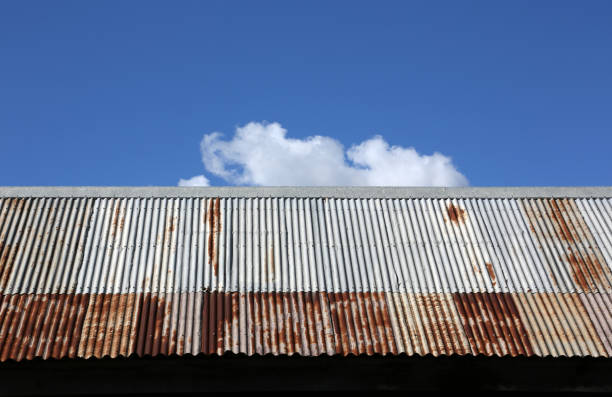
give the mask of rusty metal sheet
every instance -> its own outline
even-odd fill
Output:
[[[244,353],[303,356],[376,354],[463,355],[611,356],[612,352],[612,199],[608,197],[482,197],[448,196],[412,198],[376,198],[374,190],[369,197],[286,197],[276,196],[222,197],[101,196],[81,197],[0,197],[0,361],[42,358]]]

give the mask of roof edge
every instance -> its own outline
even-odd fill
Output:
[[[0,197],[125,197],[245,197],[291,197],[312,198],[317,197],[340,198],[605,198],[612,197],[612,186],[596,187],[330,187],[153,187],[105,187],[83,186],[77,187],[46,186],[0,187]]]

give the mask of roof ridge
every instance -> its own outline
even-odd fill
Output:
[[[568,187],[406,187],[350,187],[340,186],[306,187],[179,187],[149,186],[143,187],[101,186],[16,186],[0,187],[0,197],[143,197],[192,197],[222,197],[251,198],[256,197],[329,198],[597,198],[612,197],[612,186]]]

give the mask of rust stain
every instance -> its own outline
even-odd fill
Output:
[[[220,197],[213,200],[210,200],[208,212],[208,226],[209,230],[208,245],[208,254],[209,264],[213,266],[214,275],[218,277],[218,247],[219,243],[218,241],[221,230],[220,213]]]
[[[283,325],[284,319],[282,308],[282,303],[281,298],[278,297],[276,292],[273,291],[268,294],[270,314],[270,333],[271,349],[273,354],[282,354],[286,353],[286,349],[284,333],[285,329]]]
[[[542,218],[541,214],[539,214],[539,209],[536,207],[538,214],[526,204],[525,203],[521,203],[523,210],[526,215],[529,226],[530,229],[534,237],[538,238],[540,236],[539,235],[535,227],[535,226],[538,222],[539,221],[537,220]]]
[[[114,298],[118,294],[105,294],[102,305],[101,314],[98,322],[96,325],[97,330],[94,348],[94,357],[103,357],[105,354],[104,346],[105,348],[105,343],[108,339],[112,340],[113,333],[112,324],[108,324],[109,315],[111,315],[112,305]]]
[[[355,297],[351,300],[355,314],[355,326],[357,334],[358,353],[374,354],[373,353],[367,317],[367,314],[364,301],[364,296],[363,292],[359,292],[350,294]]]
[[[529,225],[529,227],[533,236],[536,240],[539,249],[541,250],[542,248],[541,240],[548,240],[547,235],[546,229],[544,227],[539,233],[535,227],[538,223],[543,217],[542,213],[536,205],[533,210],[528,204],[521,203]],[[552,283],[556,286],[558,286],[558,282],[557,278],[555,274],[548,264],[546,264],[547,272]],[[549,217],[556,225],[557,220],[554,216]]]
[[[464,330],[471,348],[475,353],[481,353],[489,355],[511,353],[515,346],[510,347],[516,340],[509,335],[518,335],[522,344],[521,354],[532,355],[533,351],[526,330],[511,294],[507,293],[454,293],[452,295],[463,325]]]
[[[110,305],[108,318],[107,331],[109,336],[105,337],[102,350],[103,351],[103,355],[116,356],[115,350],[118,349],[118,344],[121,333],[121,322],[123,318],[123,311],[125,310],[126,300],[126,294],[113,294]]]
[[[41,343],[34,354],[37,358],[42,356],[45,359],[49,358],[54,344],[57,343],[57,334],[58,328],[61,318],[61,314],[65,312],[67,307],[67,302],[71,296],[64,294],[51,294],[52,302],[47,316],[44,321],[43,335],[45,335],[44,339],[45,343]]]
[[[318,355],[326,353],[346,354],[397,354],[400,335],[394,333],[390,321],[389,294],[376,292],[256,292],[244,294],[236,292],[202,292],[201,351],[206,354],[222,354],[229,349],[249,354],[285,354]],[[137,354],[159,355],[177,352],[182,355],[188,340],[177,334],[177,328],[167,328],[174,301],[161,295],[133,294],[27,294],[0,297],[0,336],[1,360],[20,360],[38,357],[75,357],[128,355],[134,351],[118,346],[123,337],[136,338]],[[423,328],[412,341],[413,346],[423,341],[423,353],[448,354],[483,353],[489,355],[534,355],[527,330],[518,309],[520,295],[515,293],[457,293],[453,294],[417,294],[407,297],[417,304],[419,314],[413,310]],[[400,310],[397,319],[411,315]],[[410,335],[414,335],[413,324],[408,324]],[[448,310],[453,303],[458,310]],[[565,337],[563,333],[559,337],[562,343]],[[166,347],[177,344],[177,349]],[[538,299],[547,299],[540,294]],[[590,334],[596,337],[594,329]]]
[[[2,308],[4,316],[0,329],[0,341],[2,341],[0,352],[0,361],[6,361],[9,357],[9,351],[15,331],[14,330],[15,323],[23,312],[25,301],[24,303],[25,297],[22,295],[5,296],[5,301]]]
[[[456,327],[455,324],[449,323],[445,317],[445,312],[442,307],[440,296],[440,294],[434,293],[432,294],[425,294],[426,310],[430,316],[430,321],[438,348],[438,352],[441,354],[450,354],[454,351],[453,342],[451,335],[453,332],[452,330]],[[461,352],[460,348],[458,351]]]
[[[368,304],[366,294],[365,292],[356,292],[356,299],[358,311],[356,321],[356,325],[361,334],[359,352],[370,355],[374,354],[373,345],[373,340],[371,332],[370,325],[368,318],[369,314],[367,306]],[[322,321],[318,320],[316,321],[319,323]]]
[[[150,293],[145,293],[141,301],[141,305],[140,314],[137,321],[138,322],[137,327],[138,330],[136,336],[136,354],[139,356],[143,356],[145,353],[145,342],[147,338],[147,331],[148,319],[150,315],[151,302],[152,298]]]
[[[571,254],[566,255],[566,260],[570,263],[571,269],[571,276],[575,283],[585,290],[589,290],[590,288],[589,282],[587,281],[588,275],[585,268],[581,262],[577,258],[573,253],[569,253]]]
[[[111,236],[113,236],[113,238],[116,234],[119,222],[120,208],[118,204],[117,203],[113,218]]]
[[[61,351],[60,356],[67,356],[72,358],[76,357],[83,335],[85,323],[85,318],[89,310],[89,306],[93,300],[92,296],[89,294],[82,294],[74,298],[76,304],[72,307],[67,328],[68,332],[72,330],[69,343],[62,348]]]
[[[380,292],[372,292],[371,295],[372,308],[376,324],[378,339],[380,346],[380,350],[376,352],[384,355],[394,351],[394,345],[392,342],[390,318],[388,307],[386,303],[385,294]]]
[[[161,317],[160,321],[160,325],[158,330],[160,337],[159,335],[160,344],[158,348],[158,355],[159,353],[167,355],[170,347],[171,340],[169,332],[170,326],[171,316],[172,318],[173,299],[179,299],[178,296],[171,294],[166,294],[164,301],[164,306],[160,310],[162,311],[157,315]]]
[[[95,344],[98,333],[98,327],[100,324],[100,317],[102,314],[101,310],[108,294],[103,293],[101,294],[93,294],[91,295],[93,302],[91,302],[85,317],[84,332],[84,337],[79,348],[79,354],[86,358],[91,357],[94,353]]]
[[[491,263],[485,263],[486,268],[491,280],[493,286],[497,285],[496,284],[496,276],[493,267]]]
[[[267,354],[271,352],[271,343],[270,330],[272,326],[270,319],[268,300],[268,292],[262,292],[260,297],[261,315],[260,325],[261,329],[261,333],[262,353]]]
[[[149,349],[145,349],[145,352],[154,356],[159,354],[162,346],[167,340],[163,334],[163,326],[166,314],[166,308],[167,304],[165,298],[156,296],[152,299],[157,301],[156,310],[149,320],[152,326],[149,332],[150,337],[148,341],[150,345]]]
[[[564,256],[571,267],[571,276],[575,283],[581,287],[584,291],[596,290],[598,285],[602,283],[604,275],[604,269],[595,255],[588,255],[584,258],[578,253],[573,253],[570,248],[570,252]]]
[[[581,213],[573,207],[573,200],[550,199],[545,201],[544,212],[540,213],[538,208],[536,213],[524,205],[524,209],[532,231],[535,237],[544,239],[547,237],[538,235],[535,231],[534,225],[538,219],[545,216],[552,222],[554,230],[549,238],[556,238],[566,243],[564,248],[567,252],[562,255],[562,259],[567,266],[572,279],[577,286],[586,291],[596,290],[598,286],[607,283],[605,269],[599,260],[597,255],[591,253],[595,248],[590,245],[587,240],[582,240],[581,235],[574,225],[571,216],[575,217],[578,223],[584,225],[584,220]],[[557,286],[557,281],[552,269],[548,270],[552,282]],[[585,233],[590,233],[587,227]]]
[[[8,283],[15,260],[15,256],[18,248],[17,244],[13,245],[8,244],[6,245],[0,243],[0,288],[4,289]],[[1,246],[4,245],[4,247]]]
[[[335,310],[331,313],[335,314],[335,318],[337,325],[336,338],[339,345],[336,352],[345,355],[349,355],[349,350],[348,333],[345,314],[344,311],[344,306],[342,293],[334,293],[330,296],[330,300]]]
[[[200,345],[201,351],[206,354],[210,354],[209,343],[209,339],[213,334],[214,330],[209,326],[210,322],[211,313],[214,309],[210,302],[213,300],[212,296],[216,293],[214,292],[210,293],[205,291],[202,295],[202,301],[200,317],[201,317],[201,324]]]
[[[303,338],[303,328],[299,326],[306,324],[300,323],[301,319],[301,311],[300,307],[299,296],[297,292],[293,292],[289,294],[290,298],[290,309],[292,318],[291,325],[293,326],[292,331],[294,351],[300,354],[310,354],[302,347],[306,347]]]
[[[457,224],[462,223],[464,223],[467,216],[466,211],[463,209],[456,206],[452,204],[451,204],[447,207],[447,211],[448,219]]]
[[[282,308],[284,317],[285,339],[286,352],[290,355],[294,353],[294,344],[293,339],[294,337],[292,325],[293,315],[292,317],[291,300],[292,298],[291,293],[281,293],[282,303]]]
[[[46,307],[43,306],[44,309],[40,311],[44,319],[40,318],[37,322],[36,326],[37,334],[40,330],[40,333],[35,335],[32,339],[32,342],[26,354],[26,359],[32,359],[35,357],[41,357],[44,350],[48,343],[51,341],[54,324],[54,314],[58,306],[66,295],[54,294],[47,294],[47,301]]]
[[[566,221],[564,214],[566,213],[566,209],[564,208],[562,202],[559,206],[560,201],[556,199],[550,199],[549,201],[550,207],[552,211],[550,219],[554,221],[560,231],[560,238],[570,243],[575,244],[577,241],[573,238],[576,233],[571,222]]]
[[[82,324],[82,331],[80,337],[80,342],[77,348],[76,354],[80,357],[89,357],[91,354],[87,351],[91,336],[89,335],[95,335],[95,331],[91,333],[91,327],[92,319],[95,319],[94,315],[98,313],[99,303],[102,298],[103,298],[104,294],[91,294],[89,298],[90,300],[87,306],[87,311],[83,313]]]
[[[220,292],[217,294],[216,307],[216,338],[213,342],[213,347],[211,351],[220,354],[224,354],[226,335],[229,335],[229,330],[226,326],[226,318],[230,318],[229,314],[231,305],[231,298],[229,294]]]
[[[369,332],[371,340],[371,345],[372,353],[382,351],[381,339],[381,335],[379,335],[377,325],[375,310],[371,292],[368,291],[363,293],[363,298],[367,319],[368,317]]]
[[[25,328],[19,327],[15,338],[21,343],[15,343],[11,352],[11,356],[16,358],[17,361],[21,361],[24,357],[31,358],[26,355],[30,349],[39,339],[39,333],[42,316],[46,311],[46,307],[48,303],[48,294],[42,294],[38,295],[29,295],[33,303],[32,307],[25,307],[24,312],[25,324]]]
[[[167,354],[171,354],[175,352],[179,354],[180,355],[184,355],[185,340],[183,336],[182,335],[179,339],[178,336],[178,329],[174,328],[170,337],[170,344],[166,353]],[[176,348],[177,342],[179,347],[178,351]]]
[[[311,355],[320,355],[320,339],[318,339],[319,333],[318,335],[317,324],[321,324],[314,319],[316,315],[312,292],[305,292],[303,297],[304,299],[304,311],[306,316],[304,320],[307,324],[308,334],[308,341]]]
[[[456,352],[461,355],[469,354],[469,346],[465,343],[468,341],[463,338],[462,326],[458,317],[455,317],[455,312],[452,308],[454,304],[450,294],[438,294],[443,307],[442,311],[446,314],[443,319],[448,329],[451,339],[453,352]]]
[[[32,303],[39,301],[31,295],[12,295],[16,297],[17,302],[11,301],[11,310],[7,319],[5,317],[5,323],[2,328],[2,335],[6,336],[3,338],[4,344],[0,361],[4,361],[10,358],[17,358],[18,351],[15,351],[20,347],[26,345],[27,341],[27,336],[23,336],[25,325],[32,311]]]
[[[252,355],[255,353],[262,354],[261,347],[262,346],[261,339],[261,319],[260,294],[259,292],[247,292],[247,311],[248,315],[247,320],[249,336],[248,343],[248,355]]]
[[[508,320],[509,323],[515,325],[510,327],[511,332],[519,336],[515,339],[518,343],[520,341],[523,354],[531,357],[534,353],[527,331],[523,323],[517,307],[515,296],[518,294],[504,293],[498,293],[496,296],[501,305],[502,297],[506,304],[501,307],[505,307],[509,314]]]
[[[242,294],[238,292],[231,292],[231,309],[226,322],[225,326],[227,330],[228,342],[227,346],[231,348],[234,353],[238,353],[239,331],[238,326],[240,318],[240,297]]]
[[[137,303],[136,296],[141,297],[142,294],[129,293],[127,296],[127,301],[124,310],[124,320],[122,324],[122,330],[118,354],[129,356],[134,351],[130,347],[135,339],[133,330],[137,329],[136,327],[132,327],[132,319],[137,313]]]

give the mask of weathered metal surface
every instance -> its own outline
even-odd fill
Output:
[[[580,198],[391,198],[261,197],[0,197],[0,360],[43,358],[226,353],[301,355],[342,354],[459,354],[565,356],[608,356],[612,355],[612,198],[606,197]]]

